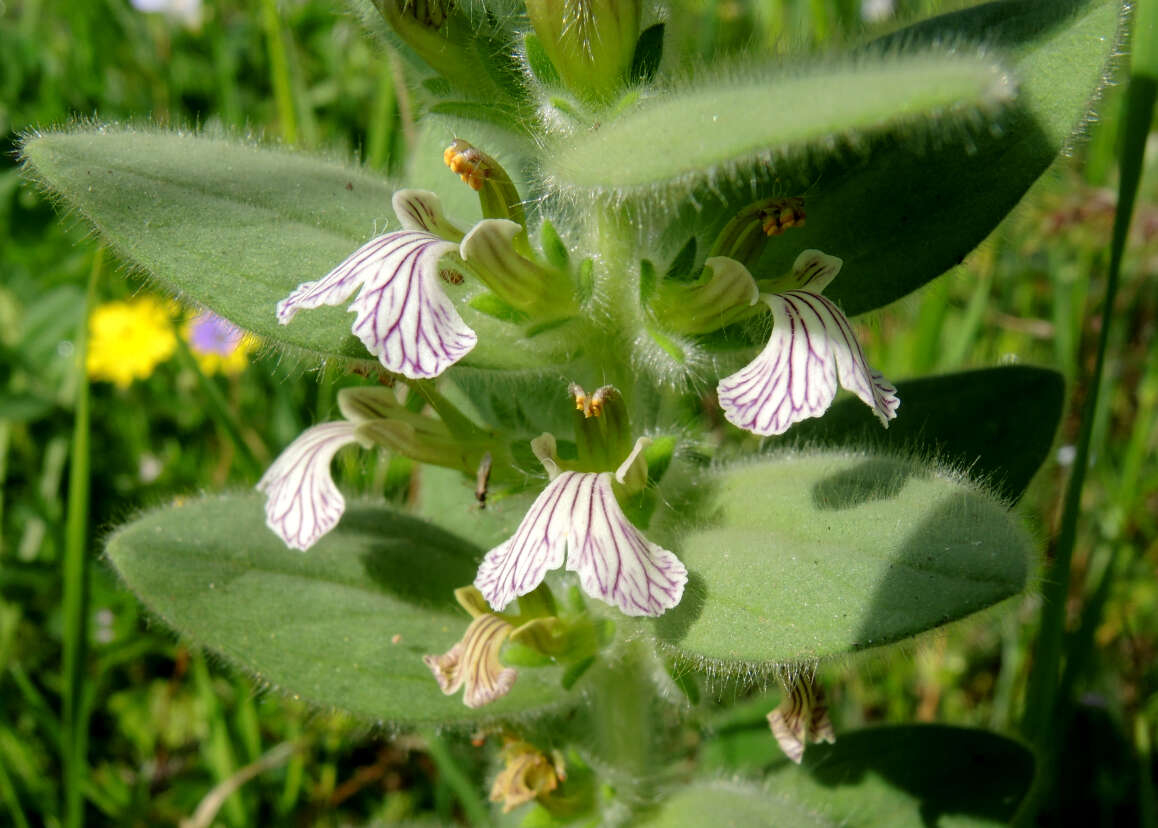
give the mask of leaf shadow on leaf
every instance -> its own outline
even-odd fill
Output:
[[[897,496],[914,471],[912,465],[888,458],[870,458],[853,468],[833,475],[817,482],[812,489],[812,501],[818,510],[845,510],[875,500],[886,500]]]
[[[970,817],[983,822],[1006,824],[1012,817],[1030,785],[1034,772],[1034,760],[1030,751],[1018,743],[982,730],[935,725],[907,725],[871,728],[840,735],[835,744],[809,745],[801,766],[813,781],[831,791],[827,796],[853,799],[864,795],[876,776],[887,786],[916,800],[922,826],[940,826],[942,817],[949,815]]]
[[[979,493],[965,491],[942,500],[910,533],[890,561],[885,576],[879,581],[854,637],[853,649],[875,647],[912,637],[930,629],[929,619],[940,615],[943,624],[984,609],[1024,590],[1029,575],[1028,542],[1016,522],[1010,520],[1003,507]]]
[[[676,642],[681,641],[691,626],[702,614],[708,595],[707,581],[695,571],[689,571],[688,580],[679,604],[662,615],[658,620],[656,629],[659,637],[662,641]]]
[[[361,560],[367,577],[379,588],[409,603],[442,609],[458,607],[453,597],[454,590],[473,581],[477,564],[475,557],[465,553],[466,543],[459,537],[418,519],[392,512],[389,536],[382,531],[381,509],[372,507],[347,509],[342,519],[342,530],[376,538],[370,548],[361,553]]]
[[[1032,38],[1043,38],[1053,31],[1063,27],[1076,15],[1096,0],[1050,0],[1049,4],[1036,0],[997,0],[921,21],[898,32],[883,36],[872,43],[873,47],[895,47],[919,44],[937,45],[953,39],[979,39],[993,48],[1015,48]]]
[[[900,381],[896,386],[903,403],[900,416],[884,430],[861,401],[849,396],[833,405],[823,418],[809,420],[795,425],[787,436],[799,446],[823,445],[864,449],[884,448],[906,455],[938,459],[940,463],[968,471],[971,478],[982,481],[1011,504],[1017,502],[1050,452],[1064,404],[1064,379],[1054,370],[1017,364]]]

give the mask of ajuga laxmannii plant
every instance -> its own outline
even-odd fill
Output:
[[[668,11],[629,0],[354,0],[369,29],[393,42],[425,75],[411,174],[387,181],[362,168],[234,138],[96,123],[27,135],[21,149],[29,173],[122,256],[167,288],[306,362],[345,365],[355,377],[338,395],[341,418],[312,426],[286,447],[252,490],[204,495],[144,515],[111,535],[107,555],[129,588],[168,626],[280,690],[387,725],[487,728],[505,735],[491,798],[532,824],[921,824],[929,813],[959,812],[979,823],[1011,818],[1033,777],[1032,756],[1016,742],[968,729],[919,727],[843,732],[829,720],[817,668],[827,661],[902,643],[1019,595],[1033,579],[1035,545],[1010,509],[1047,453],[1062,405],[1058,375],[1018,366],[927,378],[883,377],[858,339],[856,317],[891,303],[949,270],[994,229],[1080,129],[1107,78],[1126,10],[1113,0],[1006,0],[926,20],[838,55],[775,60],[748,53],[720,65],[682,57],[665,36]],[[784,694],[759,735],[784,756],[758,778],[724,778],[700,768],[684,735],[747,688],[781,685]],[[409,458],[415,465],[414,497],[402,507],[336,485],[330,462],[345,447]]]

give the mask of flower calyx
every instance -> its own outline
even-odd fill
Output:
[[[514,77],[503,77],[511,72],[507,66],[506,45],[496,32],[487,29],[485,20],[477,20],[455,0],[373,0],[374,5],[395,34],[426,63],[462,91],[480,100],[510,102]]]
[[[704,334],[740,321],[752,314],[759,295],[759,290],[753,277],[743,265],[731,258],[719,256],[706,259],[701,276],[692,282],[670,279],[662,279],[651,294],[647,309],[657,322],[667,330],[688,335]]]
[[[487,432],[462,418],[454,420],[454,428],[442,418],[414,411],[400,403],[392,390],[377,385],[342,389],[337,396],[339,409],[347,419],[358,423],[356,432],[359,436],[416,461],[455,469],[474,475],[486,456],[490,457],[490,469],[495,469],[495,457],[500,476],[507,466],[505,448]]]

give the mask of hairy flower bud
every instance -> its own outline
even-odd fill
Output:
[[[527,0],[527,11],[536,33],[566,87],[583,99],[598,102],[606,102],[623,86],[631,66],[640,32],[641,4],[636,0]]]

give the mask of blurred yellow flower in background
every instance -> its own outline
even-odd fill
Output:
[[[202,372],[208,376],[219,372],[230,376],[240,374],[248,364],[248,357],[258,346],[257,338],[209,311],[202,311],[185,323],[183,334]]]
[[[89,378],[96,381],[108,381],[126,389],[134,380],[148,378],[159,364],[172,356],[177,345],[172,313],[168,304],[152,296],[142,296],[126,301],[114,301],[97,306],[89,319],[89,338],[86,367]]]

